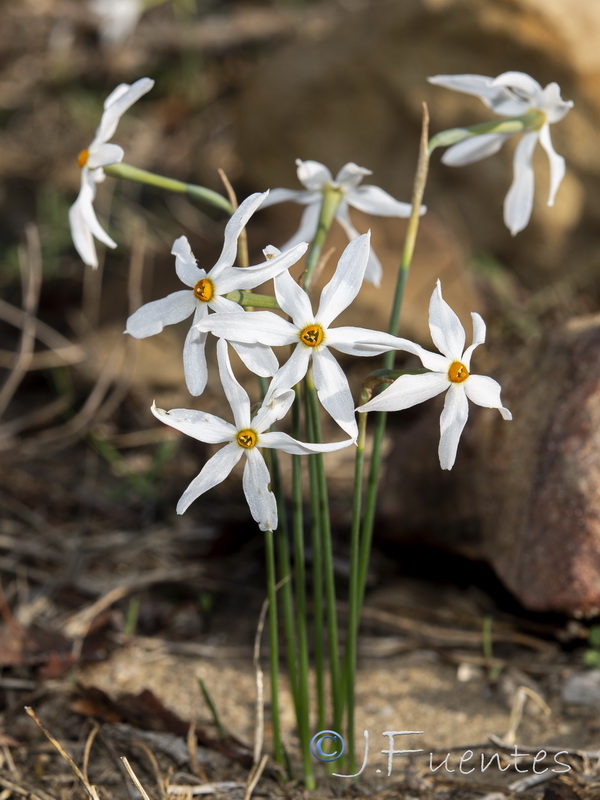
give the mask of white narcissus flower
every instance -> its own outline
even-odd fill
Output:
[[[430,83],[479,97],[485,105],[501,116],[515,118],[529,115],[531,119],[530,127],[523,135],[515,151],[513,163],[513,182],[506,196],[504,204],[504,222],[513,235],[524,229],[529,222],[533,206],[534,188],[534,175],[532,167],[532,156],[538,141],[548,156],[550,167],[550,184],[548,205],[553,206],[557,191],[565,173],[565,161],[553,148],[550,135],[550,124],[560,121],[573,106],[573,102],[561,100],[560,87],[553,81],[544,88],[534,79],[525,73],[510,71],[502,74],[495,78],[477,75],[439,75],[427,79]],[[460,166],[478,161],[497,152],[509,136],[515,134],[491,132],[467,138],[448,148],[441,161],[449,166]]]
[[[294,400],[293,391],[278,392],[275,388],[270,389],[263,403],[252,418],[249,396],[232,373],[225,340],[218,340],[217,353],[221,381],[234,418],[233,424],[211,414],[193,410],[177,409],[166,411],[153,406],[152,411],[157,418],[166,424],[202,442],[213,444],[224,443],[224,447],[208,460],[201,471],[184,492],[177,505],[177,513],[182,514],[198,497],[224,480],[242,457],[246,456],[243,478],[243,489],[253,518],[262,530],[275,530],[278,524],[276,500],[269,488],[270,474],[259,448],[271,448],[298,455],[331,452],[351,445],[353,441],[319,444],[301,442],[282,432],[269,432],[269,428],[286,414]]]
[[[328,168],[316,161],[304,161],[296,159],[298,180],[305,186],[305,190],[272,189],[268,200],[263,207],[286,201],[292,201],[305,206],[298,232],[281,248],[287,248],[300,241],[312,241],[316,233],[324,193],[328,188],[341,192],[341,198],[334,217],[341,224],[350,241],[360,234],[352,224],[349,217],[349,207],[378,216],[409,218],[411,211],[411,204],[398,201],[382,189],[372,185],[359,185],[364,177],[373,173],[369,170],[351,162],[342,167],[334,180]],[[377,286],[380,284],[382,273],[381,263],[375,254],[371,249],[364,279]]]
[[[279,274],[274,281],[276,295],[279,306],[293,321],[288,321],[274,313],[266,311],[210,315],[195,326],[202,331],[209,331],[233,343],[260,343],[271,346],[296,345],[288,361],[274,376],[272,384],[282,391],[295,386],[306,374],[312,359],[313,380],[321,404],[342,429],[354,439],[358,433],[352,396],[346,376],[331,352],[331,348],[354,356],[373,356],[392,349],[405,349],[416,353],[418,348],[410,342],[378,331],[355,327],[330,327],[337,316],[349,306],[360,290],[369,254],[369,233],[356,237],[344,250],[332,279],[323,289],[318,310],[314,313],[308,296],[287,272]],[[253,370],[250,360],[247,365]]]
[[[81,188],[77,199],[69,211],[69,219],[74,245],[85,264],[97,268],[98,262],[93,238],[98,239],[108,246],[114,248],[116,244],[98,222],[93,205],[96,192],[96,185],[105,179],[103,167],[121,162],[125,154],[121,147],[108,141],[114,134],[121,117],[129,107],[154,86],[154,80],[143,77],[131,85],[121,84],[109,95],[104,104],[104,111],[94,138],[88,148],[79,153],[78,163],[81,168]]]
[[[235,290],[249,290],[285,271],[300,259],[307,249],[307,243],[300,243],[290,250],[268,258],[265,262],[253,267],[234,267],[238,238],[252,215],[269,194],[266,192],[253,194],[242,203],[229,220],[225,228],[223,249],[217,262],[208,272],[197,266],[187,238],[181,235],[174,243],[172,252],[176,257],[176,271],[180,280],[189,288],[174,292],[163,298],[144,305],[128,318],[125,332],[136,338],[144,338],[160,333],[166,325],[178,323],[193,315],[193,323],[184,343],[183,360],[186,383],[191,395],[198,396],[204,391],[208,376],[205,349],[207,333],[199,331],[197,324],[209,315],[209,311],[246,314],[237,303],[223,296]],[[234,344],[240,358],[257,374],[263,377],[271,377],[279,367],[278,362],[270,348],[257,344],[251,346]]]
[[[414,350],[421,360],[425,368],[432,371],[422,374],[402,375],[380,394],[358,408],[358,412],[403,410],[447,391],[440,422],[439,458],[442,469],[451,469],[455,461],[459,440],[468,417],[468,399],[480,406],[498,409],[505,420],[513,419],[510,411],[501,404],[499,384],[490,377],[470,374],[470,361],[474,349],[485,341],[486,326],[478,313],[472,313],[473,327],[473,343],[465,350],[465,331],[457,316],[443,299],[439,280],[430,300],[429,325],[432,338],[442,355],[430,352],[416,345]]]

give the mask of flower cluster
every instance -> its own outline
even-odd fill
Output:
[[[296,161],[302,190],[275,189],[247,197],[226,224],[221,254],[210,270],[198,264],[186,236],[177,237],[172,247],[177,277],[185,287],[139,308],[127,321],[125,332],[139,340],[160,333],[164,327],[192,318],[183,348],[183,369],[188,390],[194,397],[203,394],[208,382],[206,346],[210,334],[215,335],[219,376],[233,416],[233,424],[209,413],[186,409],[162,410],[153,405],[152,411],[162,422],[202,442],[224,445],[205,465],[183,494],[176,509],[182,514],[193,501],[227,476],[244,456],[243,488],[252,516],[263,531],[277,528],[277,508],[261,447],[295,454],[326,453],[350,446],[358,440],[356,413],[403,410],[445,392],[440,422],[439,460],[443,470],[454,466],[460,437],[468,417],[469,402],[498,410],[506,421],[512,416],[502,404],[500,385],[491,378],[470,373],[473,350],[485,340],[485,323],[473,312],[473,342],[465,349],[465,329],[443,298],[439,280],[433,292],[428,313],[431,336],[440,353],[432,353],[417,344],[378,330],[333,324],[359,294],[364,280],[379,285],[383,269],[370,244],[370,232],[360,235],[350,220],[349,208],[381,216],[418,218],[426,209],[400,202],[378,187],[361,183],[371,171],[348,162],[333,179],[331,171],[318,161]],[[514,156],[514,178],[504,206],[505,222],[513,234],[527,226],[533,205],[532,153],[539,141],[549,157],[551,178],[548,202],[551,206],[565,172],[564,161],[553,149],[548,126],[566,116],[573,103],[562,100],[556,83],[543,88],[532,78],[519,72],[508,72],[494,78],[476,75],[440,75],[429,79],[432,84],[475,95],[510,122],[456,129],[435,136],[429,146],[450,145],[442,161],[454,166],[470,163],[497,152],[509,135],[523,133]],[[105,168],[123,161],[123,149],[109,142],[123,113],[154,85],[145,77],[131,85],[121,84],[107,98],[99,127],[89,147],[80,154],[81,190],[69,214],[74,244],[85,263],[97,267],[94,237],[111,247],[117,246],[99,223],[93,207],[97,185],[105,178]],[[264,262],[248,267],[235,266],[240,236],[257,210],[287,200],[305,206],[298,232],[280,248],[266,247]],[[357,410],[347,378],[333,352],[365,358],[399,350],[418,356],[425,371],[403,374]],[[324,224],[325,207],[350,239],[314,310],[311,295],[290,274]],[[295,387],[307,376],[323,408],[347,437],[334,443],[304,442],[270,428],[285,417],[295,399]],[[270,381],[258,410],[251,414],[250,398],[232,372],[228,347],[232,347],[249,370]],[[240,295],[273,279],[275,299],[263,304],[258,294],[258,306],[277,308],[279,313],[267,310],[244,310]],[[282,365],[272,349],[283,349],[287,357]]]

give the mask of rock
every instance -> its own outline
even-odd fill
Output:
[[[443,547],[489,563],[522,604],[532,610],[591,616],[600,610],[600,315],[576,319],[556,329],[503,365],[481,370],[479,354],[475,353],[474,368],[501,381],[503,402],[513,411],[513,422],[504,422],[496,411],[471,407],[470,417],[461,441],[456,465],[450,473],[440,471],[437,461],[439,398],[404,414],[393,415],[390,453],[384,481],[382,509],[387,537]]]
[[[600,709],[600,670],[595,669],[584,672],[576,673],[568,677],[562,688],[561,695],[564,703],[592,708]]]

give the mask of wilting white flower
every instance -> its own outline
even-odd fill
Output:
[[[421,360],[425,368],[432,371],[422,374],[402,375],[380,394],[358,408],[358,412],[379,411],[394,411],[406,409],[447,391],[440,422],[439,458],[442,469],[451,469],[455,461],[459,440],[468,417],[468,399],[480,406],[498,409],[505,420],[513,419],[510,411],[501,404],[499,384],[490,377],[470,374],[470,361],[474,349],[485,341],[486,326],[478,313],[472,313],[473,327],[473,343],[465,350],[465,331],[457,316],[443,299],[439,279],[432,295],[429,310],[429,325],[432,338],[442,355],[430,352],[416,345],[414,350]]]
[[[560,121],[573,106],[573,102],[562,100],[559,86],[554,82],[543,88],[535,79],[521,72],[510,71],[502,74],[495,78],[477,75],[439,75],[427,79],[434,84],[479,97],[485,105],[501,116],[515,118],[526,117],[527,129],[516,148],[513,163],[513,182],[504,201],[504,222],[513,235],[524,229],[528,223],[532,212],[534,192],[534,175],[532,167],[532,156],[538,141],[548,156],[550,167],[550,185],[548,205],[553,206],[556,193],[565,173],[565,161],[553,148],[550,135],[550,124]],[[478,161],[497,152],[512,133],[497,133],[491,132],[467,138],[448,148],[442,159],[443,163],[452,166],[460,166]]]
[[[153,414],[166,424],[200,441],[213,444],[224,443],[224,447],[208,460],[201,471],[184,492],[177,505],[177,513],[184,513],[191,503],[208,490],[223,481],[242,457],[246,456],[243,478],[243,488],[252,516],[262,530],[275,530],[278,524],[276,500],[269,488],[270,474],[259,448],[277,449],[296,455],[331,452],[349,446],[353,440],[327,444],[303,443],[282,432],[270,432],[269,428],[286,414],[294,400],[294,391],[269,390],[263,403],[252,418],[249,396],[232,373],[225,340],[218,340],[217,353],[221,381],[234,418],[234,425],[209,413],[185,409],[163,410],[152,406]]]
[[[355,238],[344,250],[332,279],[323,289],[318,310],[314,313],[308,296],[286,271],[274,279],[276,297],[280,308],[291,317],[292,323],[271,312],[265,311],[210,315],[195,326],[202,331],[211,331],[216,335],[235,343],[260,343],[271,346],[297,345],[288,360],[274,376],[272,385],[283,391],[296,385],[306,374],[312,358],[313,380],[320,402],[333,419],[354,439],[358,433],[354,412],[354,405],[347,378],[329,348],[355,356],[373,356],[392,349],[405,349],[417,353],[417,346],[405,340],[377,331],[355,327],[330,327],[332,323],[341,312],[347,308],[359,292],[368,260],[370,235],[368,233]],[[254,371],[251,360],[246,364]]]
[[[412,205],[396,200],[381,188],[371,185],[359,185],[365,176],[373,173],[369,170],[351,162],[342,167],[334,180],[328,168],[316,161],[304,161],[297,159],[297,174],[300,181],[304,186],[305,190],[272,189],[268,200],[263,207],[286,201],[292,201],[306,206],[297,232],[282,248],[289,247],[300,241],[312,241],[316,233],[324,191],[334,189],[342,195],[334,217],[343,228],[350,241],[360,234],[350,221],[349,207],[378,216],[406,218],[410,216]],[[371,249],[364,278],[378,287],[382,274],[381,262]]]
[[[197,266],[187,238],[181,235],[174,243],[172,252],[176,257],[176,271],[180,280],[189,288],[175,292],[163,298],[144,305],[128,318],[125,332],[137,338],[145,338],[161,332],[165,325],[175,324],[193,315],[193,323],[185,341],[183,352],[184,372],[188,389],[192,395],[199,396],[204,390],[208,377],[205,348],[207,333],[199,330],[196,324],[208,316],[209,310],[228,313],[241,312],[245,315],[239,304],[224,297],[227,293],[238,290],[250,290],[286,270],[302,257],[307,248],[307,243],[300,243],[290,250],[271,257],[257,266],[241,268],[232,266],[236,258],[238,237],[252,215],[268,195],[267,192],[253,194],[243,202],[229,220],[225,228],[223,249],[217,262],[208,272]],[[257,344],[250,346],[236,343],[235,348],[241,358],[254,372],[263,377],[273,376],[279,365],[270,348]]]
[[[98,17],[100,34],[103,42],[107,44],[116,44],[125,40],[134,30],[140,17],[144,10],[144,3],[140,0],[89,0],[89,6],[94,14]]]
[[[69,211],[69,220],[74,244],[84,263],[96,268],[98,264],[93,236],[113,249],[117,245],[98,222],[93,205],[96,192],[96,185],[106,178],[102,167],[121,162],[125,154],[121,147],[108,141],[114,134],[121,117],[126,110],[153,87],[154,81],[148,78],[141,78],[132,85],[121,84],[109,95],[104,104],[104,111],[94,138],[88,148],[79,153],[78,162],[81,169],[81,188],[77,199]]]

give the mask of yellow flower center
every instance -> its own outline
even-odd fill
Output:
[[[448,372],[448,377],[451,382],[456,383],[461,383],[465,381],[469,376],[469,372],[465,365],[458,361],[454,361],[451,365]]]
[[[89,156],[89,152],[86,148],[85,150],[80,151],[78,155],[77,162],[80,168],[83,168],[87,163]]]
[[[214,288],[210,279],[205,278],[197,282],[193,289],[196,298],[203,302],[207,302],[211,300],[214,294]]]
[[[246,449],[251,449],[256,445],[257,441],[257,434],[252,430],[250,429],[240,430],[237,436],[237,444]]]
[[[322,327],[318,324],[314,323],[303,328],[300,334],[300,340],[306,345],[310,347],[315,347],[321,344],[324,338],[324,333]]]

